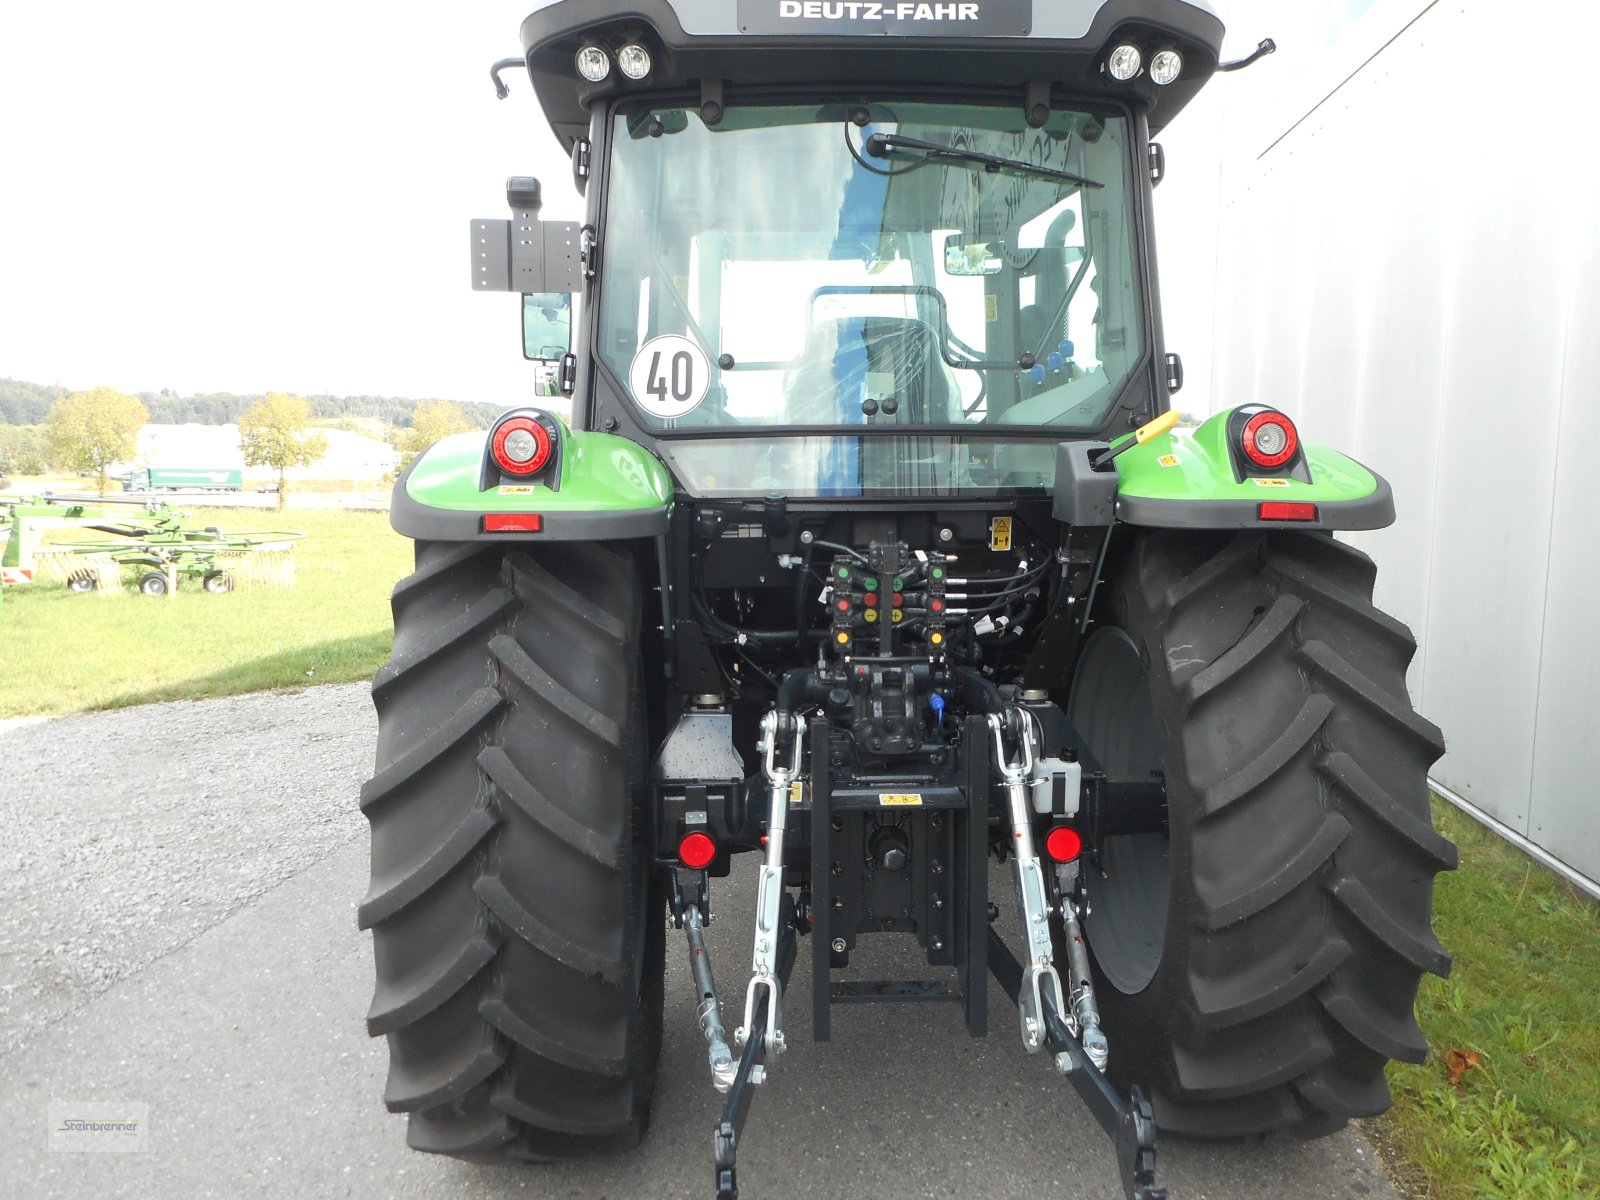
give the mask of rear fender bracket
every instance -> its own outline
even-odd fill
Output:
[[[1396,519],[1392,490],[1387,481],[1351,458],[1327,447],[1302,442],[1293,463],[1279,472],[1239,475],[1232,449],[1239,410],[1225,410],[1192,429],[1168,429],[1138,444],[1129,441],[1111,448],[1091,442],[1065,442],[1057,445],[1052,515],[1068,525],[1098,528],[1118,522],[1135,526],[1196,529],[1366,530],[1387,527]],[[1286,505],[1293,517],[1283,515]]]
[[[662,463],[640,445],[608,433],[563,431],[560,440],[558,489],[537,483],[483,486],[487,435],[481,432],[458,434],[441,440],[421,455],[397,480],[391,501],[391,523],[397,532],[416,539],[438,541],[509,540],[514,541],[613,540],[660,537],[666,533],[673,494],[672,481]],[[493,514],[538,515],[537,530],[485,534],[484,517]]]

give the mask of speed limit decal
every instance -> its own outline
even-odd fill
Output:
[[[630,368],[629,383],[635,401],[647,414],[662,419],[675,419],[690,413],[705,399],[710,383],[710,363],[707,355],[694,340],[680,335],[662,335],[647,341],[636,355]]]

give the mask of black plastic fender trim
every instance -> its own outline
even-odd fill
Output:
[[[1385,479],[1375,476],[1377,486],[1371,495],[1357,499],[1337,501],[1314,501],[1318,512],[1315,520],[1262,520],[1259,515],[1259,502],[1288,499],[1282,493],[1264,494],[1257,500],[1177,500],[1118,495],[1115,506],[1116,520],[1133,526],[1196,529],[1370,530],[1392,526],[1396,516],[1392,488]]]
[[[484,507],[479,510],[445,510],[422,504],[406,493],[404,476],[393,490],[390,515],[392,527],[403,535],[417,540],[461,542],[483,540],[517,542],[567,541],[609,541],[659,537],[668,530],[668,507],[631,510],[584,510],[558,509],[541,513],[541,529],[537,532],[483,532],[482,519],[485,513],[522,510],[497,507],[494,493],[483,494]]]

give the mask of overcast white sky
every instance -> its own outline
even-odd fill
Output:
[[[79,388],[103,383],[127,390],[382,394],[512,403],[529,398],[535,373],[520,357],[517,303],[511,296],[469,291],[468,220],[506,215],[502,183],[511,174],[538,174],[546,183],[546,216],[571,219],[582,211],[565,163],[520,71],[511,75],[512,98],[497,102],[486,71],[493,60],[519,54],[518,28],[529,0],[479,0],[455,6],[399,0],[279,0],[271,4],[5,0],[0,3],[0,375]]]
[[[493,60],[520,54],[518,29],[531,0],[478,0],[449,6],[415,0],[286,0],[250,7],[222,0],[0,0],[0,375],[81,389],[103,383],[124,390],[381,394],[517,404],[531,398],[535,368],[521,359],[517,301],[469,291],[468,220],[506,215],[502,183],[509,174],[535,174],[545,182],[546,217],[569,220],[582,214],[567,161],[544,123],[524,72],[509,72],[513,97],[497,102],[486,73]],[[1217,199],[1215,98],[1202,101],[1167,137],[1174,169],[1158,203],[1169,346],[1193,356],[1196,403],[1204,396]],[[1265,30],[1249,18],[1230,34],[1229,51],[1246,51]],[[1275,0],[1229,0],[1218,8],[1255,17]],[[1368,0],[1318,0],[1336,7]]]

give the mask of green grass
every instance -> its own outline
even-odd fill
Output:
[[[230,533],[272,529],[303,529],[309,536],[294,546],[296,584],[286,588],[242,588],[230,594],[210,596],[186,580],[175,597],[74,595],[61,584],[41,583],[6,590],[0,626],[0,717],[64,713],[174,699],[212,697],[262,689],[368,679],[388,655],[392,634],[387,600],[395,581],[410,570],[410,542],[390,530],[387,513],[297,509],[284,512],[190,508],[195,525],[216,524]]]
[[[1461,848],[1461,868],[1438,878],[1435,899],[1435,931],[1455,958],[1450,980],[1425,979],[1418,1001],[1418,1016],[1430,1041],[1431,1057],[1421,1066],[1397,1065],[1389,1072],[1396,1105],[1373,1126],[1400,1181],[1415,1195],[1440,1200],[1566,1200],[1600,1196],[1600,905],[1452,807],[1436,800],[1438,826]],[[1450,1081],[1451,1051],[1478,1059]]]

